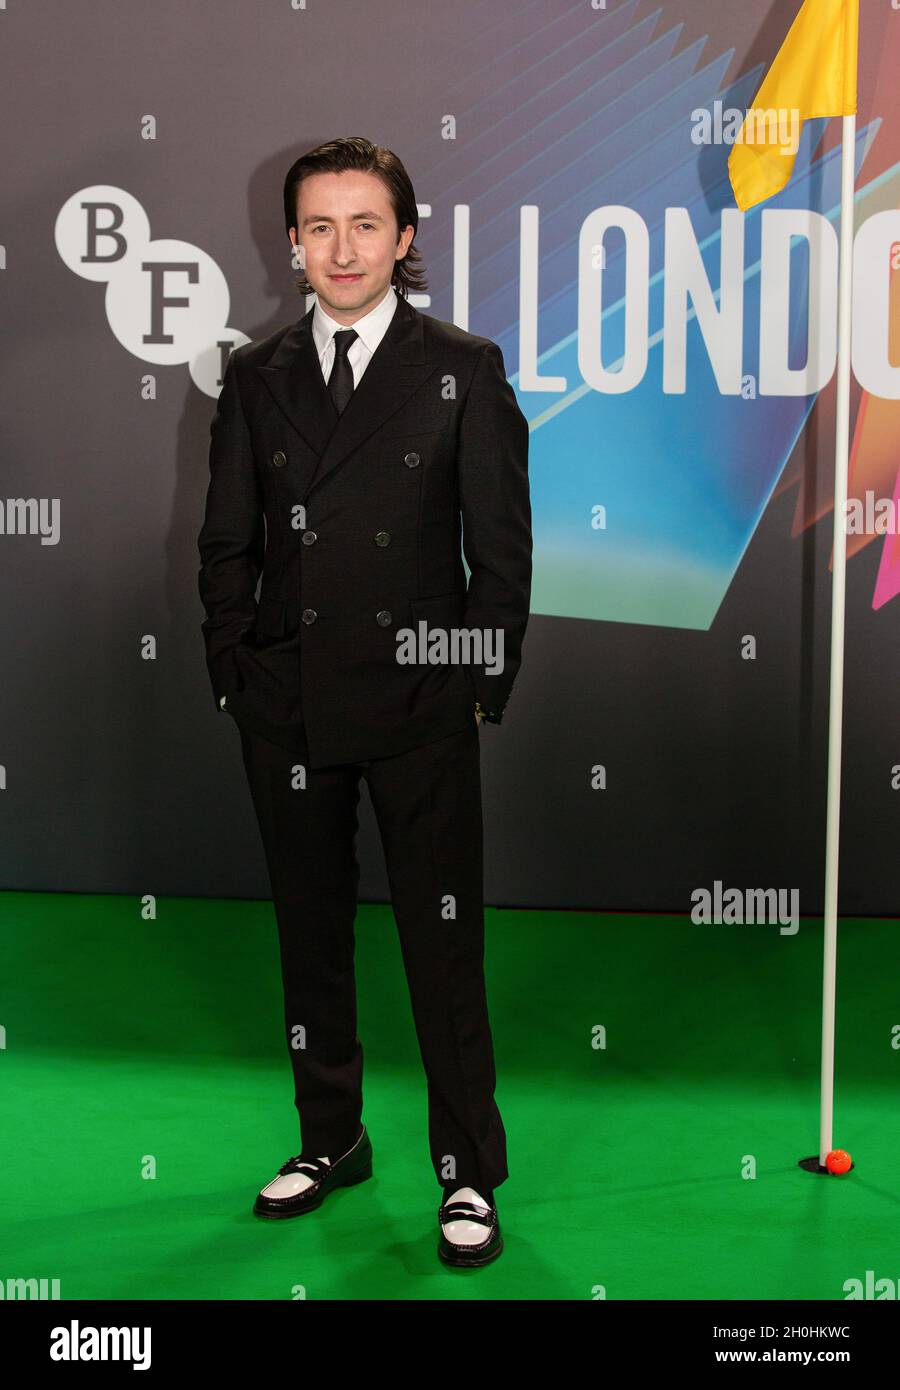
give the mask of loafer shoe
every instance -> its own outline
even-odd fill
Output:
[[[263,1187],[257,1196],[253,1208],[255,1214],[268,1218],[284,1218],[296,1216],[315,1209],[320,1206],[329,1192],[338,1187],[354,1185],[372,1177],[372,1146],[366,1129],[363,1125],[360,1135],[349,1151],[331,1161],[305,1157],[302,1153],[287,1160],[274,1179]]]
[[[446,1264],[458,1267],[476,1267],[488,1263],[502,1253],[503,1243],[496,1207],[489,1205],[473,1188],[465,1187],[456,1191],[442,1202],[438,1212],[440,1236],[438,1250],[439,1257]]]

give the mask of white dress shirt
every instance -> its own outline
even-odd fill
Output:
[[[397,298],[393,285],[389,285],[386,295],[374,308],[351,325],[340,324],[324,311],[318,298],[314,307],[312,329],[324,378],[327,384],[333,366],[334,354],[333,336],[335,332],[351,328],[359,335],[352,343],[347,354],[353,373],[354,387],[358,386],[360,379],[374,352],[384,336],[396,310]]]

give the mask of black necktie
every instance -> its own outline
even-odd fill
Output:
[[[334,349],[334,361],[328,381],[328,389],[338,414],[343,412],[354,390],[354,381],[352,368],[347,356],[349,348],[359,335],[354,329],[336,331],[333,337]]]

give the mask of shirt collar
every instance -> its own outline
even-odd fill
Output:
[[[350,326],[354,329],[369,352],[374,352],[384,335],[396,308],[396,293],[392,283],[382,300],[369,312]],[[317,298],[314,309],[312,329],[317,349],[320,357],[324,352],[335,332],[344,330],[349,326],[338,322],[325,312]]]

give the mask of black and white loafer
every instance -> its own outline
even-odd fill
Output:
[[[255,1214],[268,1218],[284,1218],[296,1216],[315,1209],[320,1206],[329,1192],[338,1187],[354,1185],[372,1177],[372,1146],[364,1125],[355,1144],[344,1154],[330,1162],[326,1159],[305,1157],[302,1153],[287,1160],[273,1180],[263,1187],[257,1196],[253,1208]]]
[[[496,1258],[504,1248],[496,1208],[490,1205],[473,1188],[465,1187],[456,1191],[442,1202],[438,1212],[440,1236],[438,1254],[443,1263],[457,1267],[475,1267],[483,1265]]]

